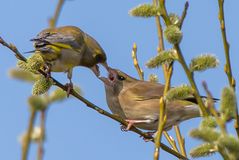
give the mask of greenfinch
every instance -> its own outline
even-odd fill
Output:
[[[45,29],[42,31],[34,38],[30,41],[34,41],[34,45],[36,53],[40,53],[49,68],[50,71],[57,72],[67,72],[67,76],[70,81],[72,87],[72,81],[71,83],[72,75],[72,71],[74,67],[79,66],[83,66],[91,69],[99,79],[100,74],[99,70],[98,63],[103,65],[109,72],[111,67],[108,66],[106,61],[107,59],[106,55],[104,51],[96,40],[86,33],[79,28],[74,26],[61,26],[63,27],[51,28]]]
[[[113,114],[116,114],[127,121],[128,123],[126,130],[129,130],[132,125],[139,128],[147,130],[156,131],[158,127],[159,117],[159,100],[163,95],[164,85],[159,83],[138,80],[130,76],[119,70],[114,70],[114,74],[109,74],[109,77],[104,79],[103,81],[105,85],[106,99],[109,107]],[[164,130],[169,130],[172,126],[177,124],[183,121],[200,116],[200,111],[195,99],[192,96],[187,99],[181,100],[175,100],[171,102],[166,103],[166,108],[167,120],[165,125]]]

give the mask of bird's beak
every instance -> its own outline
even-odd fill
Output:
[[[105,85],[113,87],[115,83],[117,74],[116,72],[109,72],[108,77],[109,78],[103,77],[99,77],[99,78]]]

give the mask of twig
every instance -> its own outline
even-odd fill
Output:
[[[40,139],[38,143],[38,147],[37,160],[43,160],[44,148],[45,132],[45,118],[46,110],[42,110],[40,114],[40,126],[41,134]]]
[[[22,156],[21,160],[27,160],[28,153],[31,140],[31,136],[33,129],[34,124],[36,116],[36,111],[32,109],[31,109],[29,122],[28,127],[26,134],[23,139],[22,148]]]
[[[165,137],[175,151],[179,152],[178,148],[177,148],[175,140],[165,131],[163,133]]]
[[[158,130],[155,138],[156,142],[155,144],[154,159],[157,160],[159,157],[159,151],[161,139],[162,134],[164,126],[166,122],[167,117],[164,112],[166,106],[164,105],[166,104],[161,101],[160,102],[160,110],[159,119],[161,119],[160,123],[158,126]],[[172,74],[173,68],[173,64],[169,65],[169,66],[165,64],[163,66],[164,77],[166,82],[163,95],[165,96],[170,87]],[[156,16],[155,19],[156,19],[156,23],[158,36],[159,43],[158,46],[158,50],[159,52],[163,50],[164,50],[164,44],[163,31],[162,26],[160,20],[160,16]],[[175,142],[171,138],[167,138],[166,136],[166,138],[171,145],[173,146],[174,150],[178,152]],[[153,4],[158,7],[158,3],[157,0],[153,0]],[[167,135],[168,133],[165,131],[163,132]]]
[[[133,45],[132,54],[133,62],[136,69],[140,78],[140,80],[144,80],[144,73],[142,69],[140,68],[137,57],[137,46],[135,42]]]
[[[189,2],[187,0],[184,6],[184,9],[181,17],[179,26],[181,29],[185,18],[187,14],[187,11],[189,6]]]
[[[165,124],[166,124],[167,118],[167,114],[165,112],[166,106],[164,100],[163,96],[162,98],[161,96],[159,103],[160,109],[159,118],[159,122],[158,126],[157,133],[154,139],[155,139],[155,145],[154,156],[154,160],[158,160],[159,158],[159,154],[161,142],[161,139]]]
[[[174,126],[174,127],[177,139],[182,156],[183,155],[187,157],[186,153],[185,144],[185,140],[182,136],[180,130],[179,125],[178,125]],[[182,26],[187,14],[187,12],[189,5],[188,1],[187,0],[184,6],[184,9],[182,14],[180,22],[179,27],[182,28]]]
[[[200,96],[199,91],[194,80],[194,78],[193,74],[188,67],[181,51],[179,44],[174,44],[173,46],[176,51],[177,51],[178,59],[183,68],[190,83],[194,91],[194,95],[200,108],[202,112],[203,116],[208,116],[208,114],[206,110],[205,106]],[[165,22],[166,26],[170,26],[171,24],[168,14],[165,7],[165,2],[164,0],[160,0],[161,15]]]
[[[97,106],[86,99],[80,95],[74,90],[71,90],[70,94],[76,98],[81,101],[88,107],[98,112],[103,115],[108,117],[126,126],[129,124],[121,118],[116,115],[113,115]],[[12,50],[15,55],[19,55],[16,57],[21,60],[26,62],[26,58],[20,54],[20,53],[15,46],[11,45],[12,46],[8,45],[0,36],[0,43],[11,50]],[[182,159],[187,159],[187,158],[173,150],[166,145],[162,143],[161,144],[161,148],[167,152],[170,153],[175,156]],[[145,133],[138,129],[132,126],[131,128],[131,132],[132,131],[147,139],[153,139],[152,136],[146,133]],[[52,77],[51,76],[49,77],[53,82],[55,86],[57,86],[65,91],[67,91],[68,88]],[[44,71],[40,70],[38,70],[42,75],[47,76],[47,75]],[[152,142],[154,141],[152,140],[151,140]],[[16,49],[13,49],[14,48]]]
[[[225,55],[226,61],[226,65],[225,63],[224,69],[228,79],[229,84],[234,90],[235,91],[236,82],[233,76],[231,67],[230,56],[230,46],[227,39],[225,23],[224,12],[224,0],[218,0],[219,10],[219,14],[218,18],[219,18],[221,32],[223,41]],[[236,106],[236,117],[234,125],[234,127],[237,133],[237,134],[239,138],[239,120],[238,109]]]
[[[225,134],[227,133],[225,124],[220,118],[217,111],[216,111],[213,100],[211,92],[209,90],[207,85],[205,81],[202,82],[203,87],[207,94],[207,96],[209,100],[209,105],[208,107],[213,116],[214,116],[217,123],[223,134],[223,135],[227,135]]]
[[[59,0],[57,6],[57,7],[55,11],[54,16],[49,19],[49,26],[50,28],[54,28],[56,26],[60,13],[62,9],[63,3],[64,5],[65,0]]]
[[[176,135],[179,145],[180,150],[182,155],[185,155],[183,156],[187,157],[186,153],[185,144],[185,139],[182,137],[179,126],[177,125],[175,126],[174,127],[174,128]]]

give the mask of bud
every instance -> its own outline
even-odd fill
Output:
[[[205,54],[201,55],[192,59],[190,65],[189,64],[191,72],[196,71],[204,71],[210,68],[214,68],[218,66],[219,65],[219,61],[214,55],[210,54]]]
[[[131,16],[140,17],[148,18],[149,17],[158,16],[160,15],[159,8],[154,5],[148,4],[142,4],[130,10],[129,13]]]
[[[217,151],[217,147],[213,144],[209,143],[205,143],[201,145],[199,145],[199,146],[195,148],[190,151],[190,155],[194,158],[199,157],[204,157],[209,156],[216,152]]]
[[[34,84],[32,90],[32,94],[35,95],[40,95],[48,91],[53,83],[51,79],[47,78],[46,78],[43,76],[41,76]]]
[[[179,27],[176,25],[172,25],[168,26],[164,31],[164,34],[168,42],[172,44],[177,44],[181,42],[183,34]]]
[[[168,91],[166,96],[166,100],[170,101],[183,99],[190,97],[192,97],[193,93],[193,89],[190,86],[186,85],[182,85],[177,87],[172,88]]]
[[[149,60],[146,64],[147,67],[150,68],[155,68],[160,66],[164,64],[168,64],[177,59],[177,54],[175,50],[171,49],[172,50],[165,50],[161,51],[157,54],[158,55],[154,57]]]

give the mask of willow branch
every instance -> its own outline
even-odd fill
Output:
[[[49,19],[49,26],[50,28],[54,28],[56,25],[59,18],[60,13],[62,9],[63,3],[64,5],[65,0],[59,0],[55,11],[54,16]]]
[[[186,154],[185,143],[185,139],[182,137],[179,126],[177,125],[175,126],[174,127],[174,128],[176,135],[179,145],[180,150],[182,155],[187,156]]]
[[[216,109],[215,108],[212,94],[211,93],[209,90],[207,85],[205,81],[202,84],[205,91],[206,91],[208,99],[209,99],[209,104],[208,104],[209,106],[208,107],[213,116],[214,116],[217,123],[219,127],[223,134],[224,135],[226,135],[227,131],[226,130],[226,126],[224,121],[220,118],[218,113]]]
[[[166,107],[165,102],[163,97],[161,97],[159,102],[160,110],[159,117],[159,121],[158,126],[157,133],[154,139],[155,141],[154,159],[154,160],[158,160],[159,158],[159,152],[160,154],[159,150],[160,152],[161,139],[165,124],[166,124],[167,118],[167,114],[165,112]]]
[[[23,138],[22,149],[22,155],[21,160],[27,160],[27,158],[30,146],[31,140],[31,136],[33,129],[34,124],[36,116],[36,112],[35,110],[31,110],[30,115],[30,117],[27,131]]]
[[[227,39],[225,23],[224,12],[224,0],[218,0],[219,10],[219,14],[218,18],[219,18],[221,32],[223,41],[225,55],[226,61],[226,65],[225,63],[224,69],[228,79],[229,84],[234,90],[235,92],[236,82],[233,76],[231,67],[230,56],[230,46]],[[237,134],[239,138],[239,122],[238,109],[236,106],[236,119],[234,125],[234,127],[237,133]]]
[[[40,114],[40,126],[41,134],[40,139],[38,143],[37,160],[43,160],[44,151],[44,147],[45,133],[45,117],[46,119],[45,113],[46,115],[46,110],[42,110]]]
[[[188,66],[187,65],[180,48],[179,44],[174,44],[173,46],[176,51],[177,51],[178,59],[185,72],[190,84],[194,91],[194,95],[200,108],[202,112],[203,116],[208,116],[205,105],[202,100],[200,96],[199,91],[196,85],[193,74],[190,70]],[[167,11],[165,7],[164,0],[160,0],[161,15],[165,22],[166,26],[170,26],[171,24]]]
[[[165,111],[166,107],[166,106],[165,102],[163,98],[165,96],[170,88],[171,83],[171,79],[173,71],[173,66],[172,68],[173,63],[172,63],[168,66],[168,70],[166,72],[166,78],[165,76],[166,80],[164,90],[163,97],[161,97],[159,104],[160,104],[160,110],[159,117],[160,121],[159,121],[157,133],[155,139],[155,149],[154,156],[155,160],[156,160],[160,157],[158,157],[159,154],[159,150],[161,143],[160,143],[163,130],[164,126],[166,123],[167,119],[167,115]],[[158,153],[156,153],[157,151]]]
[[[137,46],[135,42],[133,45],[132,53],[132,57],[134,65],[140,78],[140,80],[144,80],[144,73],[142,69],[140,68],[137,57]]]
[[[126,126],[128,125],[128,123],[118,116],[116,115],[111,114],[108,112],[102,109],[96,105],[86,99],[79,94],[74,90],[72,90],[71,89],[70,94],[82,102],[88,107],[107,117],[112,119]],[[20,54],[20,53],[14,45],[10,45],[7,43],[0,37],[0,43],[4,46],[10,49],[15,55],[18,59],[26,62],[26,58]],[[188,159],[187,158],[173,150],[166,145],[162,143],[161,144],[161,148],[167,152],[177,157],[177,158],[186,159]],[[130,130],[138,134],[146,139],[152,139],[151,141],[154,142],[152,137],[152,136],[147,133],[145,133],[138,129],[133,126],[132,126]],[[65,91],[67,91],[68,87],[64,85],[58,81],[54,78],[50,76],[49,78],[53,81],[54,85],[60,88]],[[49,76],[42,70],[38,70],[39,73],[45,76]]]
[[[175,140],[165,131],[163,133],[165,137],[175,151],[179,152],[178,148],[177,148]]]
[[[180,22],[179,26],[181,29],[185,18],[187,14],[187,11],[189,6],[189,2],[187,0],[186,3],[185,2],[183,13],[182,13]]]

